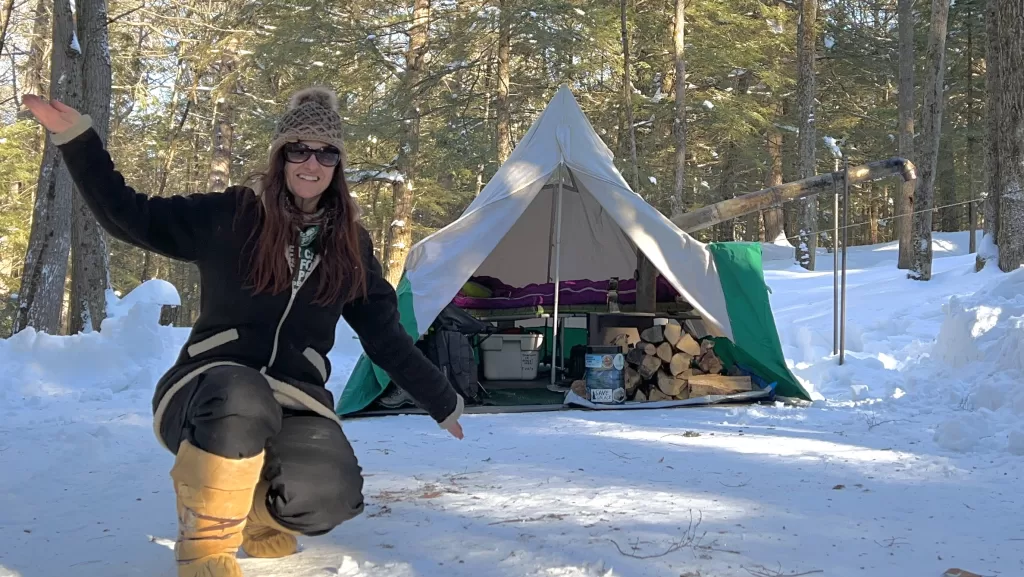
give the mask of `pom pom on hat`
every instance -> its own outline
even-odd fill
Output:
[[[334,111],[338,111],[338,101],[335,92],[325,87],[314,86],[298,91],[292,95],[289,100],[288,109],[291,110],[308,103],[314,103]]]

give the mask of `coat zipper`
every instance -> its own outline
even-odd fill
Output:
[[[267,370],[271,367],[276,359],[279,346],[279,340],[280,332],[287,317],[293,305],[298,292],[311,276],[316,267],[319,264],[320,258],[318,254],[314,259],[307,275],[297,287],[293,284],[295,276],[293,278],[291,294],[288,302],[275,331],[271,355],[266,365],[261,369],[261,373],[265,374]],[[299,247],[294,256],[293,261],[294,275],[300,274],[301,261],[300,263],[301,248],[297,240],[296,247]]]

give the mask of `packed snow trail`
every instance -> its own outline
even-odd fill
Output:
[[[986,575],[1024,575],[1019,487],[1024,476],[1024,377],[1024,273],[972,272],[973,256],[965,255],[966,235],[936,235],[935,279],[927,284],[910,281],[895,266],[893,245],[850,249],[848,363],[840,368],[832,354],[832,271],[809,273],[791,265],[792,249],[766,247],[766,276],[787,359],[823,399],[810,409],[759,406],[594,413],[472,415],[464,417],[465,441],[453,440],[425,416],[347,420],[344,425],[364,468],[367,512],[324,537],[300,539],[301,553],[283,560],[241,559],[247,576],[444,577],[466,575],[587,577],[684,575],[726,577],[816,571],[827,576],[932,576],[956,565]],[[26,331],[0,344],[0,577],[65,576],[88,577],[173,576],[174,494],[168,474],[173,459],[153,438],[150,402],[154,382],[175,357],[187,332],[156,326],[159,303],[168,298],[160,283],[148,283],[115,305],[101,333],[55,338]],[[332,386],[337,394],[360,349],[346,327],[340,327]]]

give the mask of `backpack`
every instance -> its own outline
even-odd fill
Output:
[[[479,404],[481,400],[481,388],[478,377],[479,371],[470,335],[458,331],[443,329],[430,330],[416,345],[432,363],[438,367],[455,389],[464,399],[467,404]]]

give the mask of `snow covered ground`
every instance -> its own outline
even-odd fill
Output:
[[[957,565],[985,575],[1024,575],[1024,500],[1019,496],[1024,469],[1024,272],[974,271],[965,233],[936,235],[935,280],[915,283],[895,268],[894,245],[854,248],[849,252],[847,363],[840,367],[832,354],[832,255],[819,254],[819,271],[810,273],[791,265],[791,250],[766,246],[766,275],[785,352],[795,372],[822,399],[810,408],[752,407],[466,416],[464,442],[451,439],[424,416],[350,420],[345,425],[366,473],[367,512],[324,537],[303,539],[301,554],[285,560],[241,560],[247,576],[443,577],[467,575],[574,577],[649,576],[717,577],[809,574],[830,576],[936,576]],[[125,298],[99,333],[56,338],[26,331],[0,344],[0,576],[173,576],[174,501],[168,475],[172,460],[152,436],[150,401],[154,381],[173,360],[186,332],[157,326],[155,304],[174,297],[159,280]],[[332,387],[338,392],[360,349],[346,327],[340,327]]]

